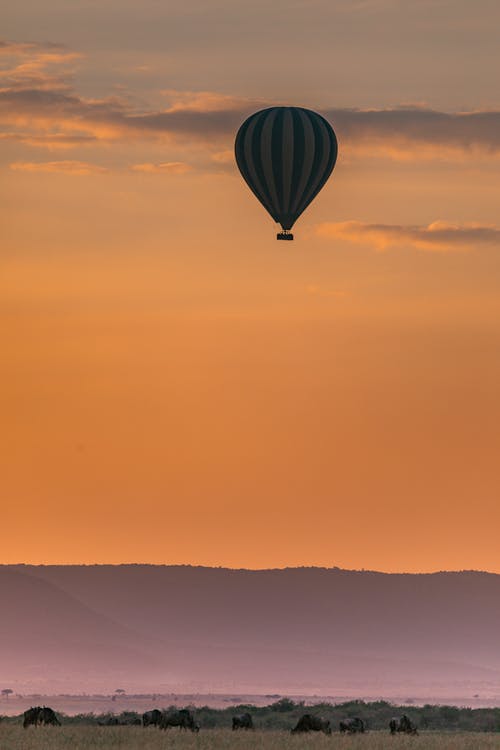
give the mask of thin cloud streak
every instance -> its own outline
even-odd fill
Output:
[[[46,148],[47,150],[70,149],[77,147],[93,145],[97,143],[97,137],[90,135],[74,135],[62,133],[56,133],[45,135],[33,135],[16,132],[5,132],[0,134],[0,141],[15,142],[30,146],[37,148]]]
[[[179,111],[208,112],[241,111],[247,109],[249,102],[248,98],[232,96],[211,91],[181,91],[174,89],[168,89],[160,92],[170,100],[169,105],[166,111],[171,112]],[[252,100],[252,106],[264,108],[270,104],[264,100]]]
[[[65,161],[35,162],[16,162],[9,165],[11,170],[24,172],[47,173],[58,173],[81,176],[95,174],[105,174],[108,170],[101,166],[79,161],[63,160]]]
[[[500,228],[475,224],[454,224],[443,221],[435,221],[427,225],[404,225],[374,224],[356,221],[332,223],[328,222],[316,226],[316,236],[331,240],[343,240],[356,244],[374,247],[377,251],[384,251],[393,248],[405,248],[409,247],[419,250],[435,252],[448,252],[469,251],[481,246],[500,246]]]
[[[132,165],[131,169],[137,172],[141,172],[149,174],[167,174],[182,175],[192,170],[192,166],[184,162],[166,162],[157,164],[153,163],[145,163]]]

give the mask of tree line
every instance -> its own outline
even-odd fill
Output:
[[[336,704],[324,702],[306,706],[304,702],[296,702],[287,698],[283,698],[269,705],[260,707],[246,704],[232,705],[222,709],[218,709],[206,706],[200,707],[189,706],[196,719],[197,724],[203,729],[220,728],[231,728],[233,715],[249,712],[252,716],[256,730],[289,730],[304,712],[329,719],[333,728],[338,727],[340,721],[350,717],[360,717],[368,730],[386,730],[392,717],[405,713],[420,730],[453,731],[471,731],[500,732],[500,707],[488,708],[467,708],[443,705],[401,706],[385,701],[366,702],[357,700]],[[105,713],[98,714],[90,713],[69,716],[58,712],[64,724],[95,725],[105,723],[108,718],[116,716],[120,723],[131,723],[141,718],[142,713],[131,711],[124,711],[119,714]],[[15,717],[3,717],[4,722],[22,722],[23,715]],[[174,711],[178,710],[180,706],[171,706],[164,709]]]

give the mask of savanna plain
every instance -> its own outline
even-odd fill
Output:
[[[104,748],[126,750],[322,750],[360,750],[364,747],[368,750],[406,750],[410,748],[414,750],[500,750],[500,733],[478,733],[472,732],[452,733],[426,731],[416,736],[401,736],[391,737],[386,731],[375,731],[356,736],[344,736],[334,732],[331,736],[317,735],[292,736],[287,731],[258,731],[238,734],[226,729],[207,730],[194,734],[170,730],[166,732],[138,727],[100,727],[78,726],[30,728],[25,731],[19,724],[0,727],[0,750],[89,750]]]

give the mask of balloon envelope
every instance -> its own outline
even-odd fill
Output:
[[[275,221],[281,224],[283,230],[288,231],[325,184],[335,165],[337,154],[337,139],[331,126],[322,116],[310,110],[298,107],[272,107],[252,114],[241,126],[235,139],[235,157],[239,170],[250,188]]]

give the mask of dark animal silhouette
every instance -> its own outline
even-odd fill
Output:
[[[339,729],[341,733],[347,733],[351,734],[358,733],[365,733],[365,723],[361,718],[357,717],[352,717],[339,722]]]
[[[254,727],[251,715],[248,713],[244,713],[233,717],[232,722],[232,727],[233,731],[238,729],[253,730]]]
[[[193,732],[199,732],[199,727],[195,722],[192,713],[187,709],[181,709],[177,711],[167,712],[163,712],[159,727],[165,730],[169,727],[178,727],[185,730],[189,729]]]
[[[47,725],[60,726],[61,724],[53,710],[49,707],[42,706],[44,707],[36,706],[38,707],[32,707],[24,712],[23,717],[23,727],[26,728],[31,725],[37,726],[42,725]]]
[[[390,731],[391,735],[398,733],[402,733],[411,734],[415,735],[418,734],[417,728],[412,722],[407,715],[403,715],[402,717],[398,718],[392,718],[389,724]]]
[[[31,725],[38,725],[38,717],[41,707],[32,707],[26,710],[23,715],[23,727],[26,728]]]
[[[58,719],[54,711],[49,707],[44,706],[40,709],[39,713],[38,722],[44,725],[61,726],[61,723]]]
[[[116,726],[120,724],[119,719],[115,716],[109,716],[103,721],[99,721],[98,724],[100,726]]]
[[[298,721],[296,726],[290,731],[293,733],[304,733],[312,731],[321,731],[327,734],[331,734],[330,721],[310,714],[304,714]]]
[[[158,709],[153,709],[142,714],[142,724],[144,727],[151,726],[159,726],[162,718],[162,712]]]

